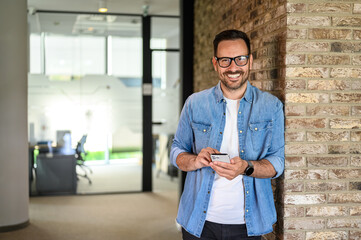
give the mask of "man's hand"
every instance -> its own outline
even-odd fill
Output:
[[[244,174],[246,167],[247,169],[248,163],[245,161],[238,157],[235,157],[230,160],[230,163],[218,162],[214,162],[210,163],[210,165],[217,173],[219,175],[226,178],[226,179],[231,180],[241,174]],[[254,171],[251,175],[252,177],[259,178],[270,178],[274,177],[277,173],[274,168],[272,164],[266,159],[260,159],[262,160],[252,161],[252,162],[254,166]]]
[[[217,150],[209,147],[202,149],[200,153],[197,156],[194,163],[197,170],[198,169],[204,167],[208,167],[212,161],[210,155],[214,153],[221,153]]]
[[[210,165],[214,171],[216,171],[218,175],[224,177],[229,180],[232,180],[238,176],[238,175],[243,174],[248,164],[247,162],[238,157],[235,157],[230,160],[230,163],[221,162],[215,161],[216,162],[211,162]]]
[[[209,147],[202,149],[200,153],[197,155],[185,152],[178,155],[176,162],[179,168],[183,171],[193,171],[201,168],[210,166],[211,159],[210,155],[213,153],[221,153],[217,150]]]

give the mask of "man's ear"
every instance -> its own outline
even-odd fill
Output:
[[[252,70],[253,66],[253,56],[251,53],[249,56],[249,62],[250,70]]]
[[[215,71],[217,71],[217,62],[214,56],[213,55],[212,62],[213,66]]]

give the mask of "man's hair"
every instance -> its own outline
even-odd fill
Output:
[[[247,46],[248,50],[248,54],[252,53],[251,52],[250,44],[250,40],[247,35],[247,34],[241,31],[233,29],[229,29],[231,30],[226,30],[221,32],[216,35],[214,41],[213,39],[214,52],[214,56],[218,55],[217,54],[217,49],[220,42],[226,40],[234,40],[243,39],[245,42]]]

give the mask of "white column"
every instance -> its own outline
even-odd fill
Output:
[[[27,61],[28,57],[27,44],[28,33],[27,26],[27,0],[1,0],[0,3],[0,232],[14,229],[26,226],[29,220],[29,178],[27,124]]]

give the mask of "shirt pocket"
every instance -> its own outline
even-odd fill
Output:
[[[197,154],[204,148],[208,147],[209,140],[210,138],[212,126],[211,124],[201,123],[192,122],[192,127],[194,134],[194,145]]]
[[[259,152],[260,150],[264,151],[265,150],[267,151],[270,146],[272,136],[272,132],[273,122],[271,121],[264,121],[262,122],[254,122],[249,124],[250,132],[251,130],[251,135],[252,143],[254,151],[255,151]]]

